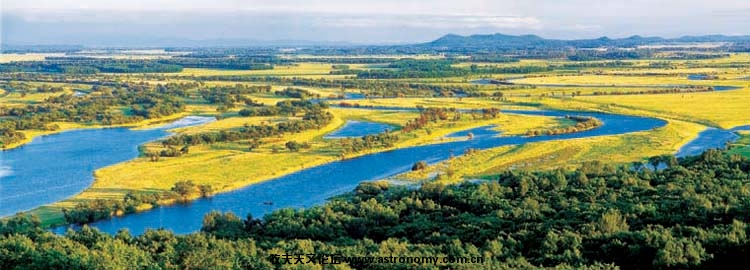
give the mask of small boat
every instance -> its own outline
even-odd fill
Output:
[[[264,202],[263,203],[263,204],[268,205],[273,205],[273,202],[271,201],[266,201]]]

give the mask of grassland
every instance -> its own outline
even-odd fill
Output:
[[[600,105],[607,105],[624,107],[651,112],[662,117],[669,117],[685,119],[693,119],[697,122],[703,122],[713,126],[724,128],[730,128],[750,124],[750,107],[746,106],[750,100],[750,92],[746,90],[727,91],[710,93],[699,93],[664,95],[646,95],[630,96],[626,98],[611,96],[587,97],[576,97],[578,99]]]
[[[45,57],[50,56],[63,56],[63,53],[34,53],[20,54],[12,53],[10,54],[0,54],[0,63],[6,63],[16,61],[39,61],[44,60]]]
[[[689,80],[687,76],[677,75],[637,75],[627,76],[607,75],[585,74],[571,74],[563,76],[542,76],[542,75],[520,79],[513,80],[514,83],[531,84],[541,84],[584,85],[591,85],[610,86],[614,87],[621,86],[658,86],[681,85],[701,85],[710,86],[717,85],[740,86],[746,85],[746,82],[736,81],[730,79],[718,80]],[[701,73],[699,70],[694,73]]]
[[[399,79],[408,82],[477,88],[483,93],[503,92],[504,97],[440,98],[382,98],[345,101],[363,106],[413,108],[418,106],[469,109],[495,108],[528,110],[545,109],[596,111],[661,118],[669,121],[666,126],[653,130],[629,134],[533,143],[489,149],[455,157],[448,161],[432,165],[425,171],[405,173],[394,178],[427,181],[439,174],[438,181],[453,182],[476,178],[485,178],[508,169],[534,169],[572,167],[586,161],[598,161],[620,164],[642,161],[651,156],[673,153],[707,127],[729,128],[750,124],[750,95],[746,87],[750,82],[739,78],[747,76],[746,69],[711,67],[693,67],[699,64],[716,66],[750,62],[750,54],[735,54],[728,58],[688,61],[670,61],[672,68],[652,68],[649,60],[627,60],[633,64],[625,68],[585,68],[575,71],[557,71],[528,74],[494,74],[445,78]],[[342,150],[337,140],[323,139],[324,135],[342,126],[348,120],[373,121],[399,126],[418,116],[417,112],[393,111],[334,107],[329,109],[335,116],[331,123],[319,129],[265,139],[259,148],[248,150],[248,141],[228,142],[191,146],[189,154],[174,158],[163,158],[155,163],[144,157],[96,170],[93,186],[74,197],[31,211],[41,216],[46,224],[63,223],[61,209],[89,200],[104,198],[121,199],[128,191],[161,192],[169,190],[177,181],[190,180],[197,184],[209,184],[218,192],[228,191],[340,159]],[[473,119],[468,113],[462,120],[441,122],[400,136],[393,149],[448,141],[444,135],[476,127],[494,124],[503,135],[521,135],[531,130],[572,125],[566,121],[546,117],[503,114],[494,119]],[[146,78],[136,74],[120,75],[121,80],[153,83],[190,82],[189,76],[239,75],[320,78],[345,78],[339,75],[329,75],[333,64],[304,62],[293,65],[277,65],[271,70],[226,70],[185,68],[181,73],[164,73],[162,78]],[[187,102],[185,113],[130,125],[143,127],[189,115],[220,115],[222,119],[202,126],[181,128],[172,131],[185,134],[240,128],[246,124],[275,123],[294,120],[299,117],[237,117],[238,108],[219,114],[216,106],[197,99]],[[667,85],[738,86],[740,90],[695,93],[618,95],[592,96],[593,91],[637,91],[660,88]],[[10,93],[0,99],[0,105],[21,106],[38,103],[55,94],[26,94]],[[540,86],[532,87],[487,85],[475,86],[468,81],[479,77],[520,78],[513,82]],[[572,63],[564,60],[524,60],[516,63],[482,63],[478,64],[508,67],[529,65],[542,66]],[[270,105],[289,99],[269,94],[248,95],[255,101]],[[299,87],[324,97],[340,94],[342,89]],[[297,152],[286,151],[284,144],[291,140],[310,143],[311,147]],[[748,156],[747,133],[731,151]],[[719,80],[687,80],[687,74],[718,74]],[[238,82],[220,81],[203,81],[203,86],[232,86]],[[60,131],[78,128],[96,128],[101,126],[87,126],[62,122]],[[160,150],[163,146],[154,141],[143,146],[144,151]],[[589,85],[594,87],[546,87],[541,84]],[[51,131],[25,131],[29,140]],[[387,150],[380,148],[347,155],[346,158]],[[69,93],[84,86],[68,84],[65,91]],[[283,85],[271,85],[274,91],[288,87]],[[350,68],[367,68],[366,65],[349,64]],[[440,56],[424,56],[418,59],[436,59]],[[581,91],[581,96],[569,97],[575,91]],[[466,67],[472,63],[460,63],[453,66]],[[314,56],[297,56],[301,59],[314,59]],[[569,94],[561,98],[562,91]],[[360,89],[346,89],[356,92]]]
[[[696,134],[706,127],[696,124],[678,121],[670,121],[666,126],[654,130],[629,134],[557,141],[538,142],[521,145],[501,147],[479,151],[430,166],[426,171],[410,172],[393,177],[398,180],[421,181],[435,180],[446,183],[455,183],[467,179],[484,178],[490,175],[495,175],[505,170],[514,169],[529,170],[559,168],[574,168],[583,162],[598,161],[619,164],[642,161],[647,157],[674,153],[682,146],[694,138]]]
[[[197,184],[209,184],[218,192],[228,191],[262,181],[278,177],[303,169],[341,159],[341,150],[336,141],[323,139],[324,135],[342,126],[346,120],[362,120],[400,125],[418,116],[415,112],[378,111],[336,108],[331,110],[336,117],[332,123],[321,129],[286,135],[282,137],[265,139],[262,147],[249,151],[245,142],[231,143],[218,143],[191,147],[189,154],[174,158],[163,158],[155,163],[144,157],[100,169],[95,172],[95,181],[92,186],[83,192],[69,199],[36,209],[31,212],[42,217],[46,224],[59,224],[63,222],[61,209],[73,207],[78,203],[90,200],[105,198],[120,199],[128,192],[167,192],[177,181],[190,180]],[[398,148],[448,141],[444,136],[454,132],[491,124],[499,126],[499,130],[506,134],[520,134],[532,129],[536,129],[559,123],[549,118],[536,116],[502,115],[497,118],[477,121],[466,119],[457,122],[434,124],[425,129],[402,135],[402,139],[393,147]],[[267,117],[253,117],[249,118],[231,117],[202,126],[181,128],[174,131],[186,134],[240,127],[246,124],[257,124],[263,122],[289,121],[291,118]],[[284,143],[291,140],[311,143],[311,148],[296,152],[291,152],[284,149]],[[346,158],[387,150],[381,148],[350,155]],[[163,147],[158,143],[150,143],[143,146],[147,149],[159,149]]]
[[[445,182],[455,182],[470,178],[481,178],[508,169],[541,169],[571,167],[586,161],[603,161],[613,163],[624,163],[641,161],[646,157],[673,153],[707,127],[730,128],[750,124],[750,109],[746,105],[750,96],[747,91],[748,82],[742,79],[747,73],[743,71],[711,68],[683,68],[679,69],[617,69],[607,70],[599,74],[537,74],[513,81],[517,83],[533,84],[588,85],[597,87],[550,87],[538,86],[532,89],[501,89],[507,98],[504,103],[529,105],[552,109],[608,112],[668,119],[668,125],[655,130],[630,134],[561,141],[532,143],[524,145],[503,147],[476,152],[430,166],[428,170],[402,174],[393,178],[425,181],[430,179]],[[740,90],[693,93],[621,95],[585,96],[594,91],[638,91],[667,85],[723,85],[740,87]],[[748,149],[744,143],[748,135],[744,134],[730,152],[747,156]],[[688,80],[686,74],[720,74],[719,80]],[[735,55],[729,59],[709,60],[704,62],[721,63],[747,60],[747,55]],[[583,96],[571,97],[559,97],[564,92],[582,91]],[[483,91],[490,91],[498,86],[482,86]],[[662,71],[651,76],[639,74]],[[558,97],[550,96],[550,93],[557,93]],[[393,101],[394,105],[405,101]]]
[[[165,75],[177,75],[200,76],[215,76],[238,75],[270,76],[289,76],[312,75],[327,75],[333,70],[331,64],[319,63],[302,63],[294,65],[278,65],[270,70],[227,70],[215,69],[193,68],[185,68],[182,72],[176,73],[165,73]]]

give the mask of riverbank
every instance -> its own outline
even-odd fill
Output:
[[[434,180],[435,176],[440,175],[439,182],[454,183],[466,178],[480,178],[485,175],[495,174],[507,169],[547,169],[561,167],[571,167],[582,161],[608,160],[608,162],[621,163],[640,161],[645,157],[666,154],[677,154],[680,149],[695,139],[709,127],[729,130],[750,123],[750,109],[745,105],[750,101],[746,87],[737,90],[707,93],[662,95],[644,95],[624,97],[547,97],[513,98],[517,102],[538,104],[542,108],[558,110],[571,110],[594,111],[661,118],[669,121],[668,125],[655,131],[622,136],[618,139],[606,138],[568,140],[564,142],[543,142],[479,151],[471,155],[433,165],[423,171],[406,173],[395,177],[393,179],[415,181]],[[741,138],[729,153],[750,156],[747,146],[741,144],[745,141]]]
[[[25,147],[2,152],[0,161],[3,172],[3,182],[0,197],[0,217],[5,217],[20,211],[24,211],[71,197],[89,187],[94,180],[94,169],[130,160],[139,156],[138,145],[161,138],[170,134],[168,129],[180,126],[195,125],[214,120],[207,117],[184,117],[167,125],[160,125],[151,129],[135,130],[121,127],[117,128],[87,129],[70,130],[53,136],[40,137]]]
[[[290,174],[248,186],[235,191],[218,194],[209,199],[196,200],[188,204],[178,204],[139,214],[120,217],[91,224],[91,226],[112,234],[123,228],[128,228],[132,234],[139,235],[149,228],[168,228],[178,234],[194,232],[200,229],[202,217],[212,211],[232,212],[242,216],[250,213],[254,217],[261,217],[275,210],[283,208],[308,208],[322,203],[332,197],[350,191],[360,182],[380,179],[410,170],[416,161],[422,160],[432,164],[472,150],[493,149],[510,145],[525,145],[537,142],[548,141],[552,143],[560,143],[568,140],[610,138],[653,130],[664,126],[666,122],[658,119],[609,114],[588,113],[580,112],[581,116],[599,117],[605,123],[604,127],[577,133],[535,137],[521,136],[492,136],[485,126],[473,128],[448,137],[460,138],[470,132],[476,134],[473,139],[456,140],[451,142],[396,149],[344,160],[309,168]],[[561,117],[571,112],[539,112],[519,111],[517,113]]]
[[[261,147],[248,152],[242,144],[226,143],[192,146],[189,154],[176,158],[163,158],[154,163],[145,158],[140,158],[96,170],[94,184],[81,193],[68,199],[30,211],[40,217],[47,226],[65,224],[61,209],[74,207],[79,203],[99,199],[114,199],[121,200],[127,192],[166,192],[178,181],[190,180],[197,184],[211,185],[215,192],[219,193],[232,191],[254,184],[294,173],[304,169],[340,160],[340,147],[337,140],[324,140],[323,136],[343,126],[347,120],[376,121],[400,126],[407,120],[418,116],[417,112],[390,112],[332,108],[335,117],[331,124],[319,130],[311,130],[296,134],[288,134],[280,138],[272,138]],[[454,132],[491,124],[498,125],[504,134],[522,134],[529,129],[558,124],[556,120],[548,117],[502,114],[498,118],[473,121],[468,119],[454,123],[445,122],[440,125],[402,135],[400,140],[392,148],[379,148],[347,155],[347,159],[379,152],[383,152],[412,146],[444,142],[457,139],[447,139],[443,137]],[[239,118],[228,118],[200,127],[183,128],[178,131],[188,133],[228,126],[243,125]],[[291,140],[302,142],[311,142],[311,148],[295,152],[283,150],[274,153],[275,149],[283,148],[283,144]],[[160,143],[148,143],[145,147],[160,147]],[[200,195],[194,194],[187,199],[198,199]]]
[[[535,170],[545,170],[557,168],[576,168],[581,162],[598,161],[604,161],[615,164],[623,164],[640,161],[646,161],[647,157],[677,152],[680,148],[695,138],[706,127],[701,125],[683,121],[669,120],[666,126],[653,130],[621,135],[574,139],[561,141],[547,141],[501,147],[477,151],[429,166],[423,170],[404,173],[387,179],[392,180],[413,182],[434,181],[446,184],[458,183],[466,179],[481,179],[489,175],[495,175],[510,169]]]
[[[84,124],[68,122],[57,122],[49,123],[59,126],[59,129],[55,130],[22,130],[21,132],[25,135],[25,139],[19,142],[7,145],[3,150],[10,150],[27,144],[31,142],[37,137],[51,135],[73,130],[84,129],[119,128],[117,127],[138,128],[142,129],[150,128],[193,114],[189,112],[184,112],[163,117],[143,120],[138,122],[123,124],[111,125],[89,124]]]
[[[95,174],[96,180],[89,189],[67,200],[31,211],[43,218],[46,225],[64,224],[61,209],[74,207],[77,203],[104,198],[120,200],[129,191],[138,192],[142,191],[159,192],[168,191],[177,181],[190,180],[198,184],[210,184],[217,193],[229,192],[255,184],[287,175],[309,168],[340,160],[340,149],[334,140],[323,140],[324,135],[344,125],[347,120],[371,121],[400,126],[407,120],[415,118],[417,112],[379,111],[360,109],[332,108],[335,117],[331,124],[319,130],[311,130],[296,134],[288,134],[278,138],[269,138],[262,147],[249,152],[246,145],[239,143],[220,143],[191,147],[190,154],[177,158],[164,158],[157,163],[141,158],[97,170]],[[523,145],[515,151],[492,153],[489,163],[475,162],[490,165],[488,169],[471,168],[464,175],[472,176],[495,172],[518,163],[530,168],[542,164],[561,166],[592,159],[608,159],[615,153],[618,161],[627,162],[644,158],[654,154],[666,154],[695,137],[705,126],[667,117],[671,119],[668,129],[658,136],[650,132],[625,136],[609,136],[605,139],[585,140],[569,140],[564,143],[544,142]],[[456,140],[443,138],[447,134],[489,124],[498,124],[504,135],[523,134],[530,129],[553,126],[560,123],[541,116],[521,116],[510,114],[501,114],[501,119],[473,120],[420,130],[404,136],[391,148],[380,148],[347,155],[346,159],[374,153],[390,151],[411,146]],[[656,117],[660,116],[659,112],[623,106],[614,106],[578,99],[535,98],[524,104],[539,104],[546,108],[558,108],[566,110],[600,111]],[[180,129],[179,132],[198,132],[203,129],[220,129],[239,126],[248,121],[277,121],[272,119],[237,118],[233,116],[203,127]],[[400,107],[435,106],[446,99],[431,99],[408,101],[395,99],[366,100],[374,105],[396,105]],[[474,99],[464,99],[456,102],[461,107],[476,109],[481,105],[491,106],[509,103]],[[284,147],[284,143],[291,140],[311,143],[311,148],[289,153]],[[160,147],[159,143],[151,143],[147,147]],[[188,199],[196,199],[199,195],[194,195]],[[590,146],[594,141],[597,147]]]

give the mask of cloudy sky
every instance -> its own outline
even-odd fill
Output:
[[[422,42],[434,39],[448,33],[467,35],[495,33],[518,34],[535,34],[549,38],[594,38],[602,36],[621,37],[633,35],[675,37],[686,35],[720,34],[739,35],[750,34],[750,0],[714,0],[710,1],[680,0],[457,0],[244,0],[1,0],[1,42],[14,44],[154,45],[207,40],[267,40],[345,41],[358,44],[380,44]]]

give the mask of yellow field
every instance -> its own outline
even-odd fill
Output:
[[[57,57],[66,55],[63,53],[38,53],[18,54],[13,53],[9,54],[0,54],[0,63],[5,63],[17,61],[39,61],[44,60],[48,56],[55,56]]]
[[[333,57],[340,58],[348,59],[365,58],[392,58],[399,59],[403,58],[418,59],[443,59],[444,57],[439,55],[425,54],[411,55],[413,54],[395,55],[372,55],[365,54],[361,55],[337,55]],[[282,56],[282,58],[293,59],[315,59],[321,57],[317,55],[295,54],[297,55],[290,55]]]
[[[509,169],[524,169],[528,170],[558,168],[573,168],[586,161],[599,161],[609,163],[628,163],[638,161],[644,161],[648,157],[675,153],[680,147],[694,138],[694,137],[706,127],[696,124],[678,121],[670,121],[666,126],[655,130],[628,134],[559,141],[538,142],[521,145],[500,147],[481,151],[468,155],[462,156],[431,166],[428,170],[420,172],[410,172],[394,177],[395,179],[416,180],[422,181],[428,180],[436,174],[440,174],[439,182],[453,183],[472,178],[482,178],[488,175],[494,175]]]
[[[712,86],[716,85],[739,86],[745,86],[747,82],[728,80],[688,80],[686,76],[676,76],[672,75],[658,76],[627,76],[605,75],[590,75],[586,75],[550,76],[539,75],[538,77],[530,77],[521,79],[513,80],[514,83],[533,84],[560,84],[583,85],[625,86],[647,86],[651,85],[655,86],[664,85],[701,85]]]
[[[39,103],[43,101],[47,98],[60,95],[64,93],[73,94],[73,90],[67,89],[62,92],[52,93],[28,93],[24,95],[14,92],[8,93],[4,89],[0,95],[0,104],[10,106],[24,106],[30,104]]]
[[[419,105],[425,107],[453,108],[460,109],[475,109],[492,108],[517,109],[534,110],[536,108],[514,103],[491,100],[487,98],[375,98],[373,99],[366,99],[362,100],[346,101],[347,103],[356,104],[363,106],[388,107],[415,108]]]
[[[682,119],[694,119],[698,121],[702,120],[722,128],[731,128],[737,126],[750,124],[750,109],[747,105],[750,100],[750,90],[742,90],[708,93],[675,94],[663,95],[611,96],[599,96],[575,97],[578,99],[603,105],[610,104],[653,112],[656,116],[681,118]]]
[[[347,119],[383,122],[395,125],[403,124],[406,120],[415,118],[419,114],[412,112],[385,112],[351,109],[330,109],[336,116],[333,122],[320,130],[311,130],[295,134],[288,134],[280,138],[267,138],[262,140],[266,143],[251,152],[244,143],[218,143],[191,147],[189,154],[176,158],[163,158],[155,163],[144,157],[100,169],[95,172],[95,182],[90,188],[72,198],[32,211],[51,223],[62,221],[61,208],[72,207],[78,202],[100,198],[121,198],[129,191],[168,191],[177,181],[190,180],[197,184],[209,184],[218,192],[227,191],[294,172],[301,169],[337,160],[341,157],[335,140],[324,140],[322,136],[343,125]],[[493,124],[504,134],[521,134],[529,130],[556,124],[556,120],[536,116],[502,115],[498,118],[477,121],[466,119],[453,123],[443,123],[429,126],[430,133],[423,129],[405,135],[394,147],[403,147],[447,141],[444,136],[451,133],[475,127]],[[198,127],[189,127],[172,130],[177,132],[191,133],[239,127],[245,124],[255,124],[267,121],[284,121],[290,118],[264,117],[240,118],[236,117],[221,120]],[[302,142],[310,142],[312,147],[298,152],[290,152],[284,148],[284,143],[291,140]],[[350,155],[349,158],[360,155],[387,150],[388,149],[373,149],[373,150]],[[149,143],[145,148],[156,150],[162,147],[157,143]],[[281,149],[278,153],[274,153],[273,148]]]
[[[622,68],[582,68],[579,72],[559,71],[529,74],[514,82],[528,84],[602,85],[607,87],[539,87],[527,89],[505,89],[513,86],[473,85],[468,81],[481,77],[518,78],[525,74],[496,74],[443,78],[403,79],[398,81],[435,84],[459,87],[477,87],[484,93],[503,92],[507,99],[479,98],[397,98],[329,101],[334,104],[344,101],[365,106],[414,108],[418,106],[466,109],[494,108],[531,110],[548,109],[595,111],[662,118],[669,121],[665,127],[637,133],[499,147],[457,157],[432,166],[426,171],[407,173],[394,178],[429,180],[436,174],[442,175],[438,181],[455,182],[467,179],[487,177],[507,169],[532,169],[572,167],[586,161],[599,161],[622,164],[643,160],[651,156],[674,153],[708,126],[727,128],[750,124],[750,102],[749,81],[737,79],[749,75],[747,70],[732,68],[690,67],[694,64],[750,63],[750,54],[736,54],[729,58],[687,61],[670,61],[674,69],[649,68],[648,60],[626,60],[634,66]],[[331,124],[320,129],[262,139],[263,144],[258,149],[248,150],[248,142],[217,143],[190,147],[190,153],[177,158],[162,158],[157,163],[143,157],[97,170],[94,185],[72,198],[31,211],[42,217],[46,224],[63,222],[61,209],[83,201],[101,198],[121,199],[128,191],[164,192],[170,189],[177,181],[190,180],[197,184],[209,184],[218,192],[228,191],[340,159],[342,151],[338,141],[323,139],[324,135],[344,125],[347,120],[371,121],[401,126],[408,120],[418,117],[418,112],[382,111],[349,108],[330,108],[335,117]],[[494,119],[472,119],[470,114],[464,112],[462,121],[431,123],[426,128],[400,135],[394,149],[461,139],[446,139],[444,135],[481,126],[496,125],[501,135],[522,135],[528,131],[571,125],[569,121],[545,117],[503,114]],[[189,82],[189,77],[174,78],[169,76],[213,76],[234,75],[321,78],[344,78],[344,75],[329,75],[333,63],[301,63],[288,66],[277,65],[273,70],[227,70],[186,68],[180,73],[165,73],[165,78],[143,76],[139,74],[117,75],[123,81],[146,81],[150,83]],[[184,113],[129,125],[138,128],[145,128],[188,115],[221,115],[222,119],[202,126],[181,128],[171,131],[186,134],[225,130],[250,125],[295,120],[299,117],[237,117],[238,107],[223,113],[216,112],[217,106],[198,99],[189,99]],[[559,97],[562,92],[590,94],[596,91],[637,91],[653,89],[657,86],[678,85],[718,85],[741,86],[743,90],[674,94]],[[47,97],[60,94],[30,94],[22,97],[16,92],[0,98],[0,105],[19,106],[41,102]],[[481,63],[477,64],[503,67],[560,65],[574,62],[559,60],[524,60],[517,63]],[[256,101],[269,105],[288,99],[270,94],[248,95]],[[324,97],[341,94],[341,90],[333,88],[299,87]],[[311,148],[295,152],[286,151],[284,144],[292,140],[311,143]],[[0,55],[0,62],[38,59],[41,55]],[[706,73],[720,75],[720,80],[688,80],[685,74]],[[97,128],[102,126],[58,123],[62,131],[77,128]],[[239,82],[207,81],[201,87],[235,85]],[[144,151],[155,151],[163,148],[159,142],[144,144]],[[53,133],[48,131],[24,131],[30,141],[33,137]],[[422,59],[444,58],[438,55],[407,56]],[[345,158],[388,150],[372,149]],[[67,94],[80,86],[66,85]],[[272,91],[284,89],[285,85],[272,85]],[[367,68],[367,65],[348,64],[352,68]],[[313,59],[317,56],[298,55],[294,57]],[[249,85],[268,85],[264,83],[240,82]],[[472,63],[457,63],[456,67],[466,67]],[[346,89],[356,93],[360,89]]]
[[[178,75],[211,76],[234,75],[246,75],[269,76],[274,76],[285,75],[289,76],[294,75],[324,75],[329,74],[329,72],[333,70],[331,64],[317,63],[301,63],[293,66],[276,65],[273,69],[269,70],[226,70],[216,69],[194,68],[185,68],[182,72],[176,73],[164,73],[164,75]]]

